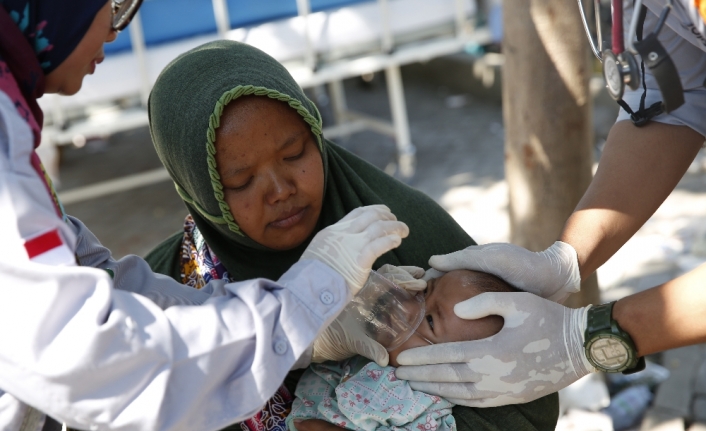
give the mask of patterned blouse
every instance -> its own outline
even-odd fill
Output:
[[[199,289],[206,285],[209,281],[220,279],[230,281],[228,272],[218,258],[205,241],[195,224],[192,215],[187,215],[184,224],[184,233],[181,248],[181,282],[194,288]],[[283,384],[260,412],[239,424],[242,431],[286,431],[286,425],[285,421],[291,410],[293,398],[288,389]]]

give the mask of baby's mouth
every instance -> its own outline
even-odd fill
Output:
[[[277,228],[288,228],[293,226],[300,222],[304,217],[309,207],[296,207],[292,209],[283,213],[274,221],[269,223],[270,226]]]

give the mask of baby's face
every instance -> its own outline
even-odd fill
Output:
[[[499,332],[503,325],[503,318],[499,316],[490,316],[475,320],[467,320],[459,318],[454,312],[454,307],[457,303],[471,298],[483,292],[477,284],[477,275],[476,271],[460,270],[450,272],[439,278],[429,281],[427,289],[425,293],[426,315],[416,332],[435,344],[449,342],[477,340],[491,336]],[[408,340],[395,350],[389,352],[391,366],[398,366],[397,357],[401,351],[430,344],[417,334],[413,334]]]

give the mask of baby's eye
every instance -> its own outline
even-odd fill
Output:
[[[426,318],[427,322],[429,325],[432,331],[434,330],[434,324],[433,317],[431,315],[427,315]]]

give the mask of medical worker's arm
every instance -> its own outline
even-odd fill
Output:
[[[625,297],[617,302],[613,309],[612,315],[623,329],[631,335],[640,356],[646,355],[674,348],[706,342],[706,320],[702,317],[706,315],[706,265],[702,265],[688,273],[657,287]]]
[[[163,309],[176,305],[199,305],[206,301],[215,290],[210,284],[199,290],[182,284],[169,277],[153,272],[145,260],[135,255],[130,255],[118,260],[113,259],[110,250],[103,246],[88,228],[79,220],[74,217],[69,216],[69,222],[76,236],[76,256],[81,266],[96,267],[107,271],[113,279],[113,287],[145,296]]]
[[[654,122],[639,129],[627,120],[614,124],[606,143],[595,177],[574,212],[568,220],[560,239],[574,247],[578,254],[580,272],[583,279],[593,273],[627,242],[659,207],[674,189],[704,143],[704,137],[688,127],[671,125]]]
[[[0,335],[0,388],[57,419],[77,428],[162,430],[177,429],[217,429],[253,415],[272,396],[296,361],[345,304],[348,294],[346,284],[338,274],[320,262],[304,261],[295,265],[278,283],[260,280],[224,285],[224,296],[211,299],[201,306],[175,306],[163,311],[145,297],[112,289],[110,277],[102,270],[78,267],[53,267],[30,263],[9,265],[0,262],[0,285],[4,286],[0,303]]]

